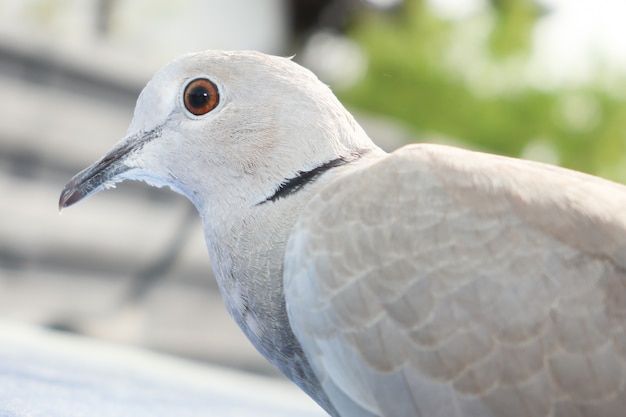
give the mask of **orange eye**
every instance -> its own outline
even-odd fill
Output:
[[[197,116],[203,115],[214,109],[219,102],[219,94],[216,85],[207,79],[203,78],[192,80],[186,87],[184,93],[184,104],[186,109],[193,114]]]

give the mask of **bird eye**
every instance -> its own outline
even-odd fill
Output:
[[[183,99],[185,107],[191,114],[198,116],[203,115],[214,109],[217,105],[219,101],[219,94],[216,85],[209,80],[204,78],[200,78],[192,81],[185,87]]]

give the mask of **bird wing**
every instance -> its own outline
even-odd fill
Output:
[[[325,389],[342,415],[349,416],[354,405],[380,416],[471,417],[623,417],[626,413],[626,187],[603,179],[548,165],[434,145],[413,145],[402,148],[379,161],[346,174],[323,188],[301,215],[289,239],[285,260],[285,296],[290,322]]]

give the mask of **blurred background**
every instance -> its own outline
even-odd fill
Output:
[[[198,217],[186,200],[170,191],[153,189],[141,183],[124,183],[58,215],[57,202],[61,190],[70,177],[100,157],[124,135],[140,90],[157,69],[181,53],[205,49],[253,49],[295,58],[329,84],[380,145],[390,150],[410,141],[440,142],[554,163],[626,183],[626,4],[621,0],[267,0],[0,0],[0,317],[166,352],[263,374],[278,375],[251,347],[224,311],[211,270]]]

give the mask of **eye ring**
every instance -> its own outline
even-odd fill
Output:
[[[197,78],[188,83],[184,90],[183,97],[183,102],[187,111],[196,116],[200,116],[206,114],[215,108],[219,102],[219,94],[217,86],[207,78]]]

